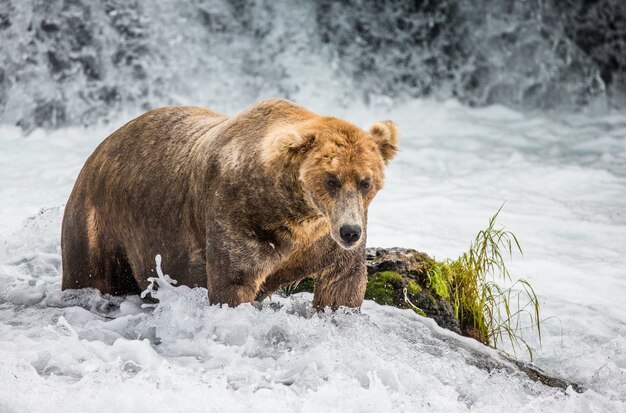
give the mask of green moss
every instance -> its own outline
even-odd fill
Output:
[[[444,263],[435,262],[433,266],[427,272],[429,280],[429,286],[432,291],[440,297],[444,299],[449,299],[450,297],[448,286],[448,283],[451,277],[452,273],[450,266]]]
[[[424,311],[411,303],[410,301],[406,302],[394,303],[394,296],[397,291],[401,291],[402,287],[406,288],[406,294],[415,295],[423,290],[420,286],[414,279],[408,279],[405,285],[405,280],[403,276],[397,272],[393,271],[383,271],[372,274],[368,278],[368,282],[366,289],[365,298],[376,302],[382,305],[393,305],[402,308],[410,309],[422,316],[427,317]]]
[[[411,295],[415,295],[422,291],[422,289],[414,280],[410,279],[409,279],[406,286],[407,290],[407,293]]]
[[[398,283],[402,283],[402,277],[398,272],[392,271],[385,271],[374,274],[375,277],[377,275],[380,279],[391,283],[393,282]]]
[[[384,271],[382,272],[378,272],[370,276],[366,287],[365,298],[377,302],[378,304],[391,305],[394,303],[394,284],[402,284],[402,277],[399,273],[392,271]]]
[[[379,304],[384,305],[393,305],[393,293],[383,285],[381,285],[378,283],[369,283],[366,288],[365,299],[372,300]]]
[[[417,307],[411,307],[412,310],[416,313],[424,317],[427,317],[426,313],[424,311]]]

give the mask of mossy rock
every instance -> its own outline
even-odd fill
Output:
[[[434,319],[441,327],[449,329],[457,333],[461,333],[459,321],[456,317],[454,311],[445,282],[439,273],[432,271],[436,263],[431,257],[426,254],[411,249],[397,248],[384,249],[380,248],[367,248],[366,255],[368,274],[368,284],[365,298],[373,300],[381,304],[390,305],[400,308],[412,309],[418,313]]]
[[[406,282],[398,272],[392,271],[381,271],[368,276],[368,282],[365,294],[365,299],[372,300],[382,305],[392,305],[397,307],[402,304],[403,299],[398,297],[398,291],[402,296],[402,290]]]
[[[368,283],[366,288],[365,299],[374,301],[382,305],[389,305],[399,308],[412,310],[421,315],[434,319],[440,326],[461,334],[459,321],[455,316],[446,285],[440,273],[431,271],[437,263],[426,254],[411,249],[393,248],[389,249],[375,248],[370,248],[365,251],[368,274]],[[314,292],[314,280],[310,278],[305,278],[297,284],[283,290],[287,295],[302,292]]]

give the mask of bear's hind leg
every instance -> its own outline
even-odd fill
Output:
[[[62,249],[62,289],[96,288],[102,291],[106,288],[102,263],[102,258],[98,246],[99,235],[94,211],[82,205],[76,206],[71,197],[65,212],[62,227],[61,245]]]
[[[135,294],[140,292],[123,249],[111,242],[111,237],[105,234],[96,212],[93,208],[76,208],[68,201],[62,229],[62,258],[63,266],[62,289],[96,288],[102,292],[116,295]]]
[[[133,275],[132,269],[125,252],[121,247],[115,248],[113,253],[107,255],[104,266],[105,279],[108,287],[108,293],[115,295],[126,295],[139,294],[141,291],[138,284]]]

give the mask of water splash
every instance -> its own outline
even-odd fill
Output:
[[[157,277],[148,277],[147,280],[149,283],[148,287],[143,291],[142,291],[140,295],[142,299],[146,297],[149,293],[153,298],[159,299],[159,290],[171,288],[172,286],[177,284],[177,280],[172,279],[169,275],[163,273],[161,266],[162,258],[160,254],[156,254],[155,259]]]

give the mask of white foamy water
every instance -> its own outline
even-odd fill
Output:
[[[459,256],[502,203],[507,202],[498,220],[518,236],[526,255],[513,257],[512,274],[530,281],[539,295],[543,313],[543,346],[536,351],[535,363],[548,372],[582,384],[587,390],[582,394],[545,387],[521,375],[503,371],[486,372],[476,366],[476,354],[497,355],[470,339],[459,337],[410,312],[366,302],[362,314],[316,314],[310,309],[310,294],[266,301],[260,310],[247,305],[232,309],[208,307],[205,290],[182,287],[163,287],[156,308],[143,308],[139,297],[117,298],[103,297],[94,291],[60,293],[60,225],[63,207],[82,163],[99,142],[114,128],[69,128],[51,132],[38,131],[26,138],[16,129],[0,127],[0,412],[120,411],[291,411],[308,412],[331,411],[564,411],[622,412],[626,407],[626,185],[626,115],[616,114],[600,117],[568,116],[557,120],[523,114],[498,107],[471,110],[454,102],[438,103],[419,101],[389,112],[361,109],[332,112],[363,126],[385,117],[397,120],[402,132],[401,152],[388,169],[386,188],[379,194],[370,211],[368,242],[370,246],[399,246],[415,248],[440,258]]]

